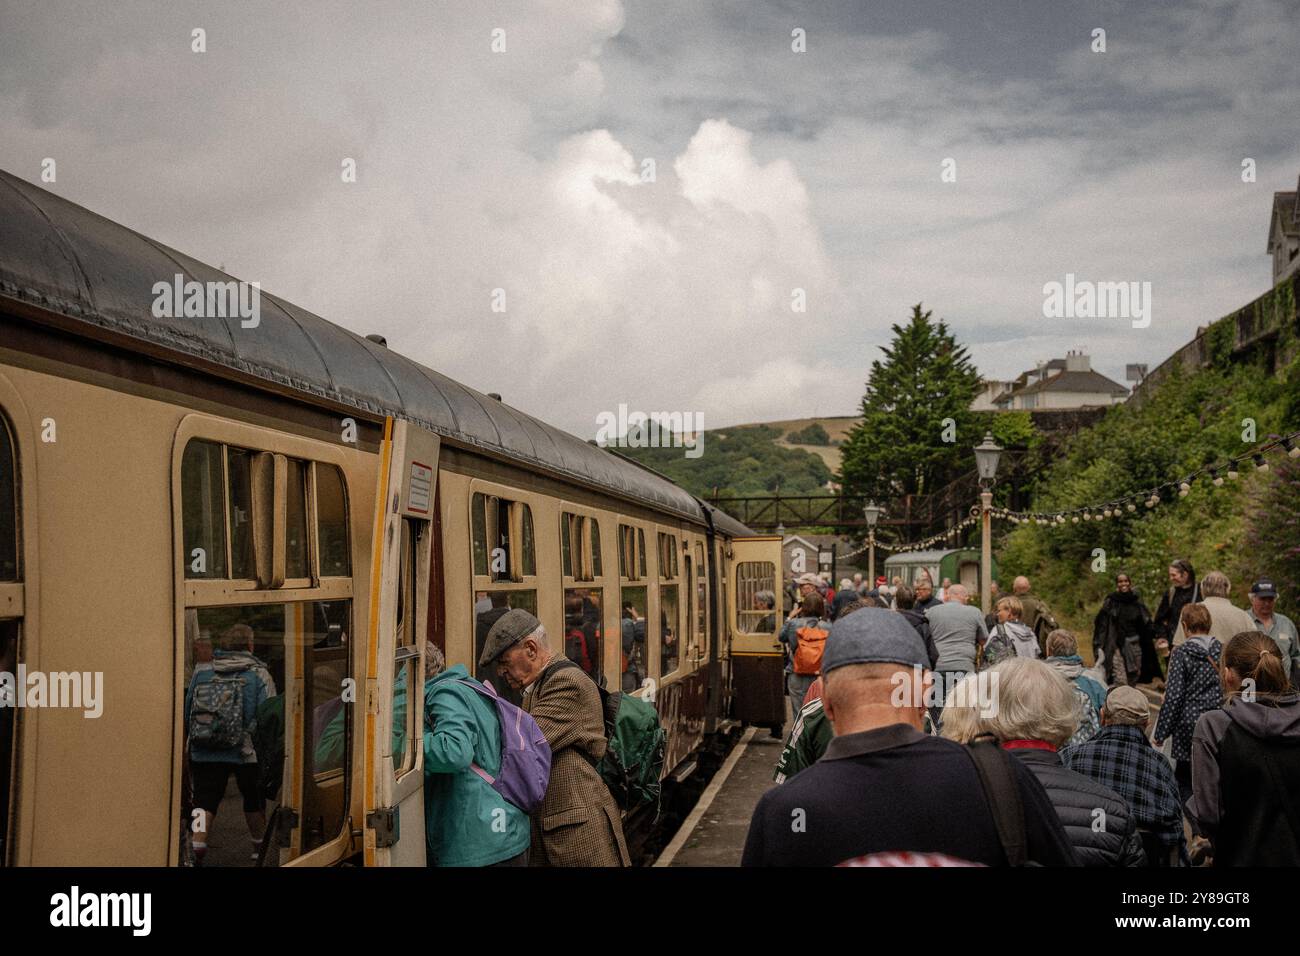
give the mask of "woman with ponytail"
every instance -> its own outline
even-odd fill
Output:
[[[1223,708],[1202,713],[1194,729],[1192,751],[1193,795],[1190,810],[1201,831],[1210,838],[1215,866],[1300,866],[1300,807],[1295,795],[1300,793],[1300,695],[1292,689],[1274,640],[1254,630],[1236,634],[1223,649],[1220,668],[1225,701]]]

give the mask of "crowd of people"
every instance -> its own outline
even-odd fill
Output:
[[[1075,633],[1062,627],[1026,577],[1015,578],[1010,595],[997,595],[988,616],[973,605],[966,587],[944,580],[939,590],[923,572],[915,581],[843,579],[837,592],[825,576],[809,573],[795,579],[796,607],[779,634],[786,651],[787,688],[794,720],[769,789],[754,810],[742,859],[745,866],[922,864],[955,865],[1053,864],[1095,866],[1300,865],[1300,642],[1293,622],[1275,609],[1277,589],[1268,578],[1257,579],[1248,589],[1249,611],[1232,603],[1232,582],[1219,570],[1198,578],[1188,561],[1169,565],[1169,587],[1152,616],[1127,574],[1120,574],[1094,619],[1092,665],[1084,663]]]

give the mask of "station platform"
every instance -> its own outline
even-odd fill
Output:
[[[654,866],[701,867],[739,865],[753,809],[764,792],[774,785],[773,772],[785,741],[770,737],[766,729],[752,727],[747,729],[705,790],[695,808],[656,861]]]

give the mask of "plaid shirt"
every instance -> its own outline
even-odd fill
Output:
[[[1178,846],[1182,856],[1183,832],[1183,814],[1180,806],[1178,785],[1167,759],[1153,747],[1142,729],[1127,725],[1106,725],[1088,742],[1065,748],[1060,754],[1066,766],[1093,779],[1120,794],[1128,804],[1139,828],[1154,833],[1166,847]]]

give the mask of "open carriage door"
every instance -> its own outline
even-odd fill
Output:
[[[424,866],[426,857],[423,796],[424,656],[426,633],[434,499],[440,438],[410,423],[390,420],[386,427],[373,553],[377,556],[371,584],[371,610],[367,666],[365,863],[369,866]]]
[[[785,614],[780,576],[782,565],[782,537],[773,535],[733,539],[730,548],[728,602],[728,615],[733,627],[731,648],[735,718],[749,724],[766,727],[782,725],[785,720],[784,660],[778,636]],[[759,594],[774,596],[775,607],[769,609]]]

